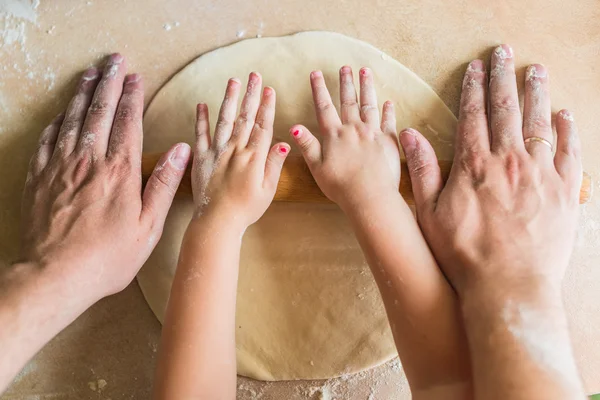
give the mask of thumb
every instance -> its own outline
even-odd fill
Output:
[[[149,219],[154,226],[162,228],[166,217],[178,187],[184,175],[190,156],[191,151],[190,146],[186,143],[179,143],[174,146],[166,153],[161,158],[156,165],[154,170],[147,182],[142,197],[142,219]]]
[[[301,125],[294,125],[290,131],[291,135],[300,149],[301,152],[307,164],[311,170],[313,165],[321,160],[321,146],[317,138],[305,127]]]
[[[265,170],[264,185],[269,188],[276,189],[278,184],[283,164],[290,151],[290,146],[283,141],[272,146],[267,156]]]
[[[432,207],[436,201],[443,186],[443,182],[440,169],[435,152],[427,139],[420,132],[410,128],[403,130],[400,134],[400,142],[405,154],[412,185],[415,202],[419,215],[426,209]]]

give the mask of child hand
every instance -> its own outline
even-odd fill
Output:
[[[192,175],[192,182],[194,201],[196,207],[195,218],[210,213],[224,214],[229,218],[228,223],[234,222],[244,229],[259,219],[269,206],[274,196],[283,163],[290,149],[287,143],[278,143],[269,149],[273,134],[276,95],[274,90],[269,87],[264,88],[261,95],[262,80],[258,73],[250,73],[246,94],[242,102],[239,116],[235,118],[241,84],[237,79],[229,79],[213,137],[211,139],[207,105],[201,103],[197,105],[196,139]]]
[[[360,69],[360,106],[357,99],[351,67],[345,66],[340,69],[341,120],[335,109],[321,72],[317,71],[311,73],[311,84],[318,122],[322,135],[322,144],[305,126],[297,125],[291,128],[291,134],[299,146],[311,172],[324,194],[343,208],[358,206],[371,199],[389,195],[399,196],[398,192],[400,177],[400,160],[394,108],[392,102],[385,102],[383,109],[383,115],[381,123],[377,104],[372,71],[367,68]]]

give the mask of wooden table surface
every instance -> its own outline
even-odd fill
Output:
[[[212,49],[249,37],[284,35],[306,30],[332,30],[367,41],[399,60],[428,82],[456,114],[462,76],[467,62],[476,57],[488,57],[493,46],[505,42],[514,45],[520,78],[527,63],[542,62],[551,70],[553,109],[568,107],[575,112],[584,145],[584,167],[592,176],[597,190],[600,177],[600,143],[597,95],[600,91],[600,10],[597,0],[566,2],[555,0],[458,1],[410,0],[335,1],[313,0],[270,0],[252,1],[230,0],[171,1],[147,0],[60,1],[0,0],[0,172],[0,260],[8,263],[18,255],[19,200],[29,158],[40,132],[53,116],[66,107],[80,72],[116,50],[126,55],[131,70],[141,73],[145,79],[147,103],[169,78],[197,56]],[[123,292],[99,302],[44,348],[19,376],[2,399],[149,399],[160,327],[135,282]],[[583,207],[577,244],[571,267],[565,280],[565,301],[572,327],[575,350],[588,392],[600,391],[600,197]],[[391,363],[367,373],[327,382],[260,383],[241,378],[238,383],[238,399],[378,399],[409,398],[398,363]]]

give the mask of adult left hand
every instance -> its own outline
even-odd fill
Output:
[[[143,91],[142,79],[139,74],[126,75],[125,59],[119,54],[112,54],[103,72],[93,68],[86,71],[79,82],[77,90],[65,113],[57,117],[42,133],[38,148],[31,160],[22,206],[22,261],[50,271],[59,279],[68,280],[82,295],[90,296],[92,301],[121,290],[129,284],[152,251],[161,235],[165,218],[188,161],[191,150],[187,144],[176,144],[158,163],[143,192],[141,174]]]

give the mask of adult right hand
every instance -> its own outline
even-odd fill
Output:
[[[575,237],[582,172],[580,144],[572,114],[566,110],[559,111],[556,118],[557,141],[555,157],[549,145],[553,140],[548,73],[543,65],[532,65],[527,69],[523,119],[520,112],[512,51],[509,46],[501,46],[493,53],[489,84],[489,115],[486,111],[488,84],[484,63],[478,59],[470,63],[464,78],[453,166],[448,181],[444,187],[434,151],[428,141],[414,129],[405,130],[400,137],[405,153],[412,180],[418,217],[422,229],[440,265],[460,296],[475,286],[484,285],[490,289],[494,287],[515,289],[537,285],[559,288],[572,251]]]
[[[579,141],[572,114],[564,109],[556,115],[557,142],[556,155],[552,154],[552,131],[548,76],[546,69],[538,64],[529,66],[526,75],[523,119],[520,112],[512,49],[504,44],[493,51],[489,83],[483,62],[478,59],[470,63],[464,78],[453,166],[448,181],[444,186],[434,151],[428,141],[415,130],[405,130],[399,138],[405,152],[412,181],[419,222],[426,238],[443,271],[458,293],[469,344],[476,398],[497,399],[572,399],[585,397],[572,352],[561,292],[561,282],[570,258],[575,237],[582,172]]]

